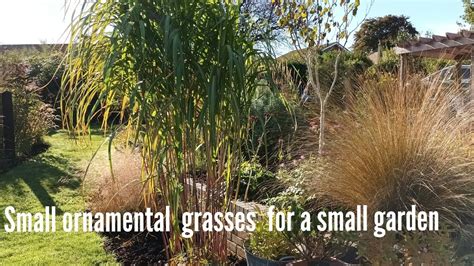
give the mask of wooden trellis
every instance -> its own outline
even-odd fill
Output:
[[[15,143],[14,124],[13,109],[12,92],[4,92],[0,94],[0,172],[4,168],[9,165],[14,161],[15,157]]]

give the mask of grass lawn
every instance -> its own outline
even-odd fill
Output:
[[[113,256],[104,251],[101,236],[95,233],[67,233],[60,230],[62,222],[60,213],[57,214],[57,233],[6,233],[3,226],[6,221],[3,210],[8,206],[14,206],[17,212],[44,212],[44,206],[55,206],[58,212],[76,212],[85,210],[85,202],[82,196],[80,180],[82,176],[78,169],[84,165],[104,139],[101,135],[93,135],[91,140],[78,144],[69,139],[65,133],[59,132],[46,137],[45,140],[52,145],[47,151],[24,162],[8,172],[0,175],[0,264],[59,264],[63,265],[72,264],[88,264],[115,263]]]

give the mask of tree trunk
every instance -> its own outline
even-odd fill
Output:
[[[320,95],[320,122],[319,143],[318,152],[319,156],[324,155],[325,137],[325,118],[326,108],[331,95],[336,85],[338,76],[339,74],[339,62],[341,54],[341,52],[339,52],[336,58],[334,66],[334,74],[332,83],[329,90],[323,99],[322,94],[321,92]]]
[[[325,107],[323,102],[321,100],[320,107],[320,121],[319,132],[319,138],[318,153],[319,155],[323,155],[324,151],[324,147],[325,131]]]

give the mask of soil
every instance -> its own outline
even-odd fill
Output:
[[[161,233],[109,233],[105,235],[106,239],[104,244],[104,248],[115,256],[120,264],[130,265],[164,265],[166,261],[165,247],[163,243]]]
[[[247,266],[247,264],[246,260],[238,258],[238,257],[232,255],[228,257],[228,265],[235,266]]]
[[[126,265],[165,265],[167,261],[165,251],[165,247],[163,243],[161,233],[109,233],[104,234],[105,238],[104,246],[105,250],[113,254],[119,263]],[[234,256],[230,256],[228,259],[228,265],[237,266],[242,266],[247,265],[245,260],[242,260]]]

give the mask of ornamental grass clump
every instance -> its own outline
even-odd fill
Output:
[[[340,122],[342,126],[339,132],[331,143],[331,151],[323,172],[318,166],[318,174],[314,174],[313,191],[329,204],[351,208],[359,204],[368,204],[369,211],[408,210],[411,205],[416,205],[418,209],[428,211],[438,211],[442,223],[460,230],[465,229],[463,225],[472,221],[474,214],[474,164],[470,142],[473,118],[471,105],[466,102],[466,97],[460,88],[443,86],[435,83],[425,84],[417,78],[410,79],[404,87],[400,87],[396,79],[382,78],[376,81],[370,80],[363,82],[354,105],[343,115]],[[465,106],[461,108],[454,103],[464,102]]]
[[[167,204],[171,209],[171,232],[163,235],[168,258],[185,255],[188,264],[204,260],[223,262],[227,255],[226,246],[227,240],[225,232],[197,232],[189,239],[181,237],[180,216],[183,212],[224,212],[228,209],[235,194],[233,178],[238,171],[242,156],[240,150],[246,140],[247,126],[251,102],[257,87],[266,76],[266,56],[256,49],[239,14],[239,5],[229,1],[148,0],[123,2],[109,1],[85,2],[73,25],[62,93],[62,110],[65,125],[73,132],[87,132],[91,122],[97,117],[101,118],[104,129],[110,129],[108,123],[113,120],[129,131],[132,141],[141,148],[142,163],[143,204],[161,212]],[[198,172],[205,172],[206,176],[198,180],[208,188],[200,194],[195,185]]]
[[[108,165],[108,156],[96,156],[94,161],[92,161],[86,178],[83,181],[88,188],[87,192],[90,211],[94,212],[131,212],[144,210],[142,193],[144,185],[141,181],[142,160],[139,153],[129,148],[117,149],[113,152],[113,158],[112,171],[103,168]]]

